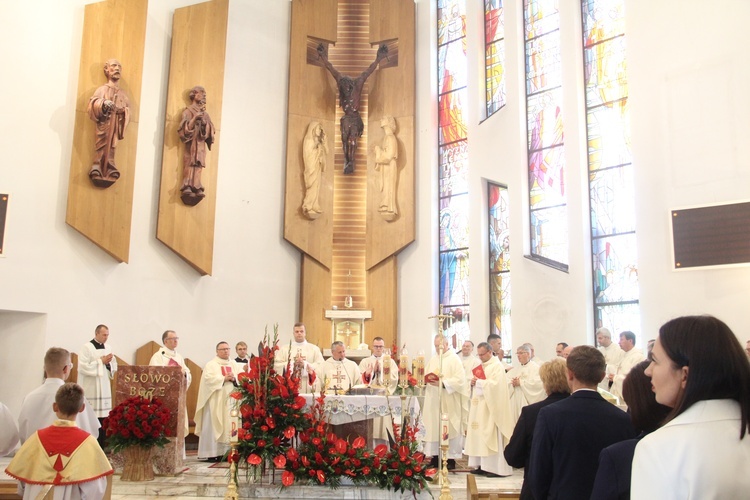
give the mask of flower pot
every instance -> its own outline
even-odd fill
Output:
[[[143,448],[139,446],[130,446],[122,451],[124,459],[123,470],[121,476],[121,481],[149,481],[154,480],[154,474],[153,465],[151,457],[152,452],[152,448]]]

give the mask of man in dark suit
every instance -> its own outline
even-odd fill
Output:
[[[590,497],[597,469],[599,455],[602,449],[612,444],[635,437],[635,431],[627,414],[603,399],[596,391],[597,384],[603,379],[605,371],[605,357],[593,346],[579,346],[574,348],[567,359],[567,376],[572,395],[563,401],[542,408],[539,412],[533,438],[528,480],[534,497],[540,499],[567,499],[576,500]]]
[[[509,465],[516,468],[524,468],[524,480],[518,500],[534,500],[531,491],[529,478],[529,463],[531,454],[532,440],[534,430],[539,411],[545,407],[563,400],[569,396],[570,392],[567,381],[567,371],[565,360],[561,358],[556,359],[545,363],[540,368],[540,377],[543,383],[547,398],[539,402],[531,404],[522,408],[519,420],[517,422],[512,435],[504,450],[504,457]]]

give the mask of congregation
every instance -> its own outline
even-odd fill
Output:
[[[434,467],[456,468],[456,461],[467,455],[472,474],[494,477],[509,476],[515,468],[524,468],[524,479],[519,498],[602,499],[629,498],[740,498],[750,487],[746,472],[750,455],[750,341],[744,349],[727,325],[712,316],[685,316],[665,323],[645,354],[635,346],[635,334],[622,331],[617,345],[605,327],[595,332],[598,346],[557,344],[555,358],[545,362],[536,359],[533,345],[525,343],[516,349],[517,365],[503,359],[502,339],[495,335],[476,345],[467,339],[456,352],[447,336],[434,337],[435,353],[425,367],[425,390],[422,410],[424,433],[422,448]],[[3,405],[0,410],[3,423],[0,450],[5,455],[20,445],[6,472],[19,481],[19,494],[29,499],[54,486],[99,497],[105,477],[114,472],[103,450],[108,449],[100,425],[113,405],[109,381],[118,369],[109,341],[109,329],[104,325],[96,326],[93,339],[81,348],[78,358],[78,384],[66,382],[74,366],[69,351],[53,346],[44,357],[45,382],[25,397],[17,423]],[[343,394],[359,386],[395,390],[399,367],[387,353],[383,337],[373,338],[371,354],[357,363],[346,358],[346,347],[340,340],[331,344],[331,356],[324,360],[321,348],[307,341],[305,324],[294,324],[293,339],[275,353],[275,368],[279,373],[291,371],[301,380],[300,392]],[[195,418],[199,460],[221,461],[229,450],[231,396],[239,374],[250,369],[247,343],[236,343],[236,359],[231,359],[229,343],[223,341],[216,344],[216,356],[205,365],[200,380]],[[171,329],[162,333],[162,346],[151,356],[150,366],[180,366],[188,386],[193,381],[184,359],[177,351],[179,336]],[[389,442],[393,435],[390,418],[377,417],[373,422],[372,445]],[[722,450],[722,457],[712,457],[704,451],[708,444]],[[441,457],[441,444],[448,443],[446,457]],[[72,456],[65,464],[59,456]]]

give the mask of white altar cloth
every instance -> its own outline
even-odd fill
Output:
[[[337,425],[392,415],[397,423],[401,422],[402,404],[400,396],[368,395],[326,395],[324,405],[330,424]],[[419,415],[420,405],[417,396],[406,396],[407,413],[414,419]],[[312,394],[302,394],[306,401],[306,409],[310,409],[313,399],[318,395]]]

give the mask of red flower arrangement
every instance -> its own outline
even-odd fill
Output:
[[[140,396],[135,396],[124,401],[111,410],[108,416],[103,423],[108,443],[114,453],[132,446],[139,446],[146,449],[156,446],[162,447],[170,441],[166,438],[173,434],[166,428],[171,416],[171,410],[164,406],[161,401],[156,398],[150,399]]]
[[[426,467],[430,463],[425,461],[425,455],[418,451],[418,442],[416,435],[418,429],[416,425],[406,425],[401,429],[398,424],[393,423],[394,433],[398,438],[389,450],[385,445],[378,445],[374,451],[375,455],[380,458],[380,467],[376,472],[372,480],[382,488],[400,492],[411,491],[414,497],[427,487],[427,478],[434,476],[438,469]]]
[[[273,463],[276,468],[283,468],[285,464],[285,454],[297,434],[306,430],[310,425],[308,417],[304,411],[305,399],[299,395],[299,380],[291,371],[278,375],[274,369],[275,354],[278,350],[278,325],[274,325],[273,339],[269,339],[267,331],[260,346],[258,355],[251,358],[249,362],[249,371],[238,375],[238,389],[231,396],[238,401],[242,424],[238,432],[238,454],[229,457],[233,461],[243,461],[251,466],[263,469],[267,463]]]
[[[342,477],[346,477],[356,484],[366,483],[372,480],[369,476],[375,468],[373,462],[376,458],[373,452],[367,449],[365,439],[357,436],[351,443],[335,435],[331,430],[324,411],[325,396],[322,392],[309,412],[311,427],[299,435],[300,443],[298,449],[290,448],[286,453],[286,469],[282,474],[282,486],[291,486],[295,479],[336,488],[340,486]]]

